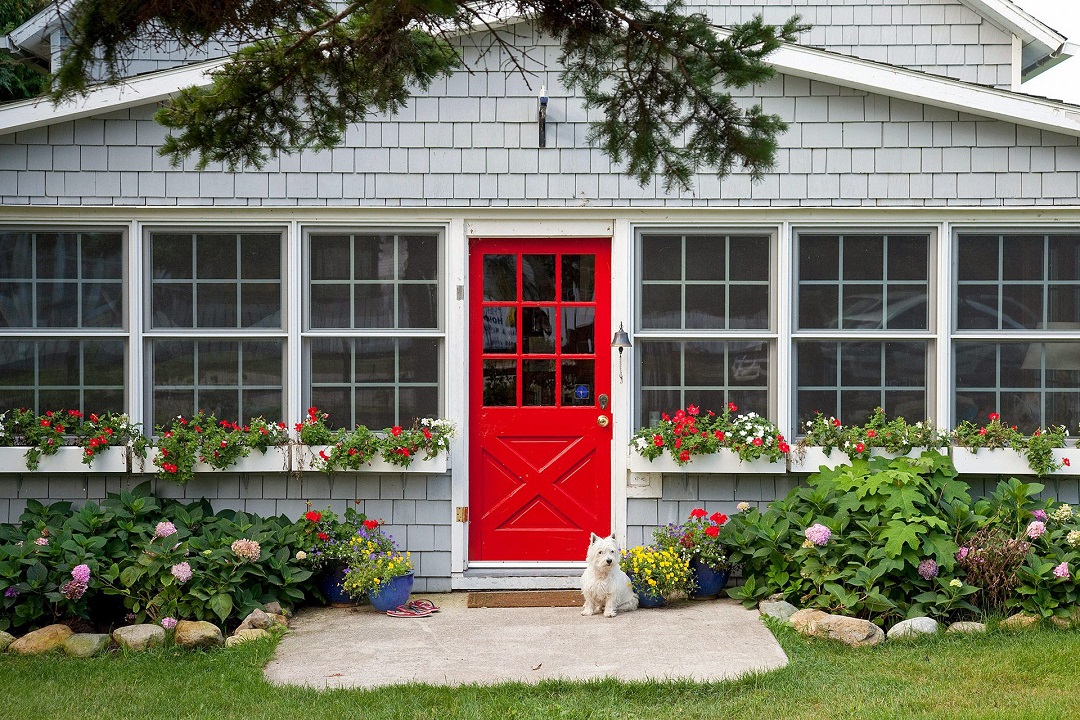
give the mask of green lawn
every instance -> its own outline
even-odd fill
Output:
[[[851,649],[823,641],[808,641],[785,629],[779,635],[792,663],[783,670],[716,685],[679,682],[625,684],[612,681],[588,683],[549,682],[534,686],[513,684],[490,687],[451,688],[408,686],[374,691],[347,690],[321,691],[273,687],[262,681],[260,669],[273,653],[273,642],[267,641],[215,652],[195,653],[167,650],[139,655],[114,654],[91,660],[73,660],[57,656],[31,658],[0,655],[0,707],[4,718],[35,720],[91,718],[180,718],[316,720],[354,718],[598,718],[808,718],[1065,718],[1080,717],[1080,632],[1039,631],[971,637],[945,636],[872,648]]]

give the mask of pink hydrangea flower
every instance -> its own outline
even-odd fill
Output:
[[[823,546],[828,542],[831,537],[831,532],[828,527],[818,523],[806,528],[804,534],[807,540],[818,546]]]
[[[1053,569],[1053,573],[1055,577],[1062,579],[1066,579],[1070,577],[1070,571],[1067,562],[1062,562]]]
[[[1045,523],[1038,520],[1034,520],[1026,527],[1026,535],[1031,539],[1036,539],[1044,535],[1046,530]]]
[[[35,540],[35,544],[39,546],[48,546],[49,542],[48,538],[44,537],[39,537]]]
[[[1033,516],[1036,520],[1046,523],[1045,522],[1047,519],[1047,514],[1044,510],[1038,509],[1032,512]]]
[[[178,583],[182,584],[187,582],[192,578],[193,574],[189,564],[186,562],[181,562],[172,566],[171,573]]]
[[[175,534],[177,530],[174,524],[169,521],[162,521],[156,524],[154,533],[156,538],[163,538]]]
[[[163,628],[167,630],[173,629],[177,624],[177,619],[170,617],[163,617],[160,622]]]
[[[79,600],[83,595],[87,589],[87,584],[73,579],[62,584],[59,591],[69,600]]]
[[[938,566],[935,560],[931,559],[925,559],[918,565],[918,573],[923,579],[928,580],[938,576],[939,572]]]
[[[250,539],[238,539],[231,544],[231,551],[238,557],[245,561],[254,562],[258,560],[261,554],[261,548],[258,542]]]
[[[74,567],[71,572],[72,579],[78,582],[84,584],[84,585],[88,583],[91,573],[90,568],[85,564],[81,564]]]
[[[957,559],[963,559],[967,557],[969,553],[969,547],[960,547],[957,554]]]

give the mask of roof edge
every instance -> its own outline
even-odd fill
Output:
[[[986,86],[795,44],[784,44],[768,58],[768,62],[780,73],[1018,124],[1080,137],[1080,106]],[[224,58],[136,76],[118,84],[97,86],[84,95],[55,105],[46,97],[0,106],[0,135],[166,100],[187,86],[208,84],[212,73],[229,61]],[[718,30],[724,36],[728,31]]]

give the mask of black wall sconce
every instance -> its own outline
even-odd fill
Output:
[[[546,120],[548,100],[546,93],[546,85],[541,87],[541,93],[539,98],[538,119],[538,126],[539,138],[538,145],[542,148],[546,147]]]

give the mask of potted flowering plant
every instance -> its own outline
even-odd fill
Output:
[[[658,607],[663,605],[667,599],[677,595],[683,595],[688,592],[690,580],[689,558],[673,548],[667,548],[652,546],[636,546],[622,551],[621,567],[630,578],[633,588],[639,599],[639,607]]]
[[[728,556],[721,538],[721,529],[728,520],[728,516],[719,512],[709,514],[703,508],[694,508],[686,521],[681,524],[670,523],[655,530],[653,536],[655,544],[660,548],[673,550],[687,559],[691,570],[690,593],[692,597],[716,597],[727,583],[730,572]]]
[[[687,472],[686,466],[695,458],[699,458],[693,468],[693,472],[776,472],[775,464],[783,459],[790,450],[788,443],[774,424],[755,413],[737,414],[738,407],[730,402],[719,415],[711,410],[702,413],[700,408],[692,404],[670,416],[664,412],[659,423],[642,428],[635,433],[630,444],[635,453],[631,458],[631,469],[640,472]],[[666,453],[670,459],[660,457]]]
[[[844,426],[839,419],[818,412],[813,419],[805,423],[806,435],[800,439],[792,456],[792,470],[796,472],[816,471],[822,466],[834,466],[838,460],[842,462],[879,455],[893,457],[911,454],[913,450],[921,448],[935,450],[946,446],[946,438],[932,423],[920,421],[911,425],[901,416],[888,420],[882,407],[877,407],[861,426]],[[833,449],[844,455],[833,457]]]
[[[1043,476],[1071,468],[1071,460],[1066,453],[1068,430],[1063,426],[1051,426],[1047,428],[1036,428],[1030,436],[1024,436],[1016,426],[1005,423],[996,411],[988,414],[988,423],[981,425],[968,421],[961,422],[952,433],[952,440],[955,446],[953,456],[954,463],[958,472],[993,474],[1033,474]]]
[[[391,536],[386,534],[380,522],[373,526],[367,525],[356,535],[350,539],[351,553],[343,585],[345,592],[354,598],[366,597],[375,609],[384,612],[395,608],[407,602],[413,583],[413,570],[410,553],[399,551]]]
[[[30,410],[20,408],[0,415],[0,448],[25,448],[24,459],[28,471],[41,469],[51,472],[86,471],[81,465],[88,465],[97,472],[127,472],[127,452],[107,452],[112,447],[131,445],[137,454],[145,452],[146,442],[137,424],[131,422],[127,415],[114,413],[94,414],[87,416],[75,409],[51,411],[38,415]],[[69,454],[73,462],[67,462]]]
[[[357,512],[352,508],[346,508],[344,516],[340,517],[329,508],[325,510],[313,510],[308,502],[309,509],[297,523],[302,548],[296,552],[295,559],[319,573],[318,586],[326,600],[333,605],[353,605],[351,597],[345,591],[343,585],[347,571],[355,553],[353,540],[363,533],[375,530],[379,525],[379,521],[367,519],[365,515]]]

